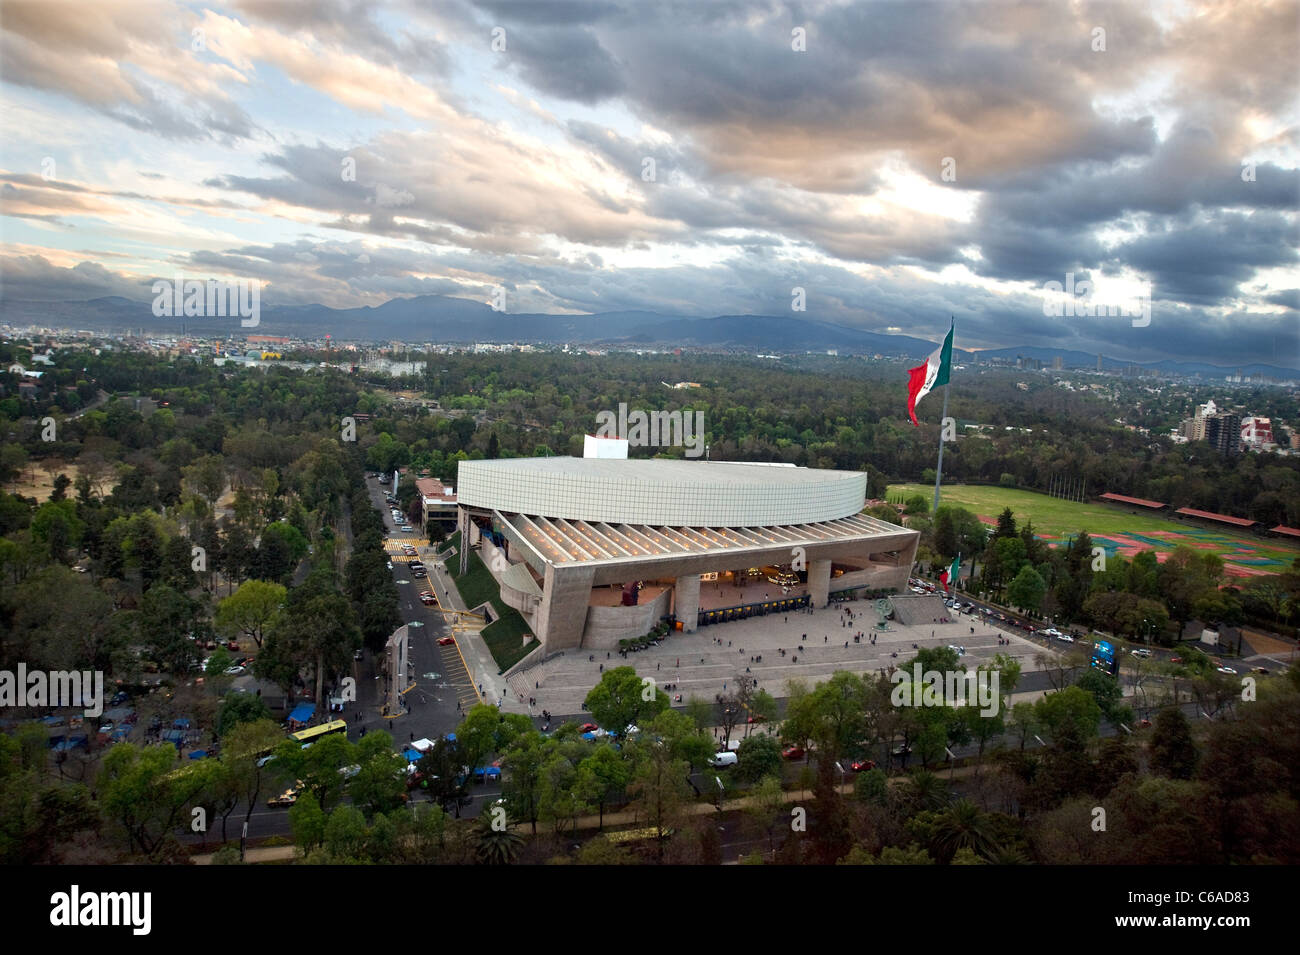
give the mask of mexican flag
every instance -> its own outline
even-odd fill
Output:
[[[941,347],[930,355],[925,364],[909,370],[908,401],[908,412],[914,425],[919,425],[915,413],[915,404],[937,387],[948,384],[950,375],[953,338],[953,327],[951,327]]]
[[[954,560],[949,568],[946,569],[940,574],[939,579],[942,586],[951,591],[956,584],[958,580],[960,568],[960,554]]]

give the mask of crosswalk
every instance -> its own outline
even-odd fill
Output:
[[[467,712],[469,708],[481,701],[474,683],[465,665],[458,647],[454,645],[438,647],[442,663],[445,683],[454,690],[462,709]]]
[[[419,550],[429,545],[429,541],[425,538],[412,538],[399,539],[392,538],[384,540],[384,548],[393,563],[407,563],[420,558],[406,556],[402,551],[403,545],[408,544]]]

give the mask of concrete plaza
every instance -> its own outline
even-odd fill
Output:
[[[617,651],[572,649],[510,675],[502,709],[537,716],[544,708],[553,714],[578,714],[588,691],[598,682],[604,669],[620,666],[633,666],[640,676],[654,679],[677,705],[694,697],[712,703],[717,694],[734,689],[738,677],[756,678],[759,687],[777,698],[787,696],[786,682],[796,678],[812,684],[828,679],[837,669],[870,674],[902,664],[919,649],[957,644],[967,649],[962,661],[971,669],[1003,652],[1019,660],[1025,673],[1034,668],[1034,658],[1042,648],[1027,640],[999,630],[973,615],[956,613],[951,622],[907,626],[891,620],[887,631],[872,630],[878,619],[873,600],[856,600],[820,608],[726,622],[700,628],[693,633],[673,632],[658,646],[622,657]],[[863,635],[857,644],[852,637],[860,630]],[[537,701],[530,709],[529,697]]]

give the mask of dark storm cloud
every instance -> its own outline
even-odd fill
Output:
[[[1232,298],[1240,284],[1250,279],[1256,269],[1282,266],[1294,268],[1299,260],[1300,235],[1292,221],[1277,213],[1258,212],[1251,214],[1224,214],[1211,221],[1182,223],[1166,231],[1153,231],[1120,247],[1114,258],[1152,276],[1155,294],[1158,298],[1210,306]]]

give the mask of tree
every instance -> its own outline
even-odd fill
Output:
[[[638,747],[638,761],[630,788],[634,805],[640,818],[645,819],[656,831],[658,857],[662,862],[664,841],[679,822],[688,791],[686,762],[673,758],[670,748],[662,742],[653,741]]]
[[[506,865],[514,863],[517,859],[523,843],[522,837],[510,827],[497,828],[493,823],[495,816],[491,813],[483,813],[479,818],[474,830],[474,842],[479,863],[486,865]]]
[[[599,825],[603,830],[603,814],[609,801],[619,797],[627,787],[630,775],[630,767],[609,744],[599,744],[579,763],[575,787],[582,793],[585,800],[597,806],[599,811]]]
[[[270,711],[261,697],[248,693],[230,693],[223,700],[217,719],[216,729],[218,737],[224,739],[241,724],[247,724],[270,720]]]
[[[606,670],[598,683],[586,696],[585,705],[597,723],[609,730],[621,733],[630,725],[642,726],[663,710],[671,707],[668,695],[657,688],[653,681],[643,681],[632,666],[624,666]]]
[[[785,821],[785,812],[786,798],[779,775],[767,775],[749,792],[746,813],[753,819],[758,829],[768,838],[770,854],[776,857],[775,833]]]
[[[374,817],[402,806],[407,774],[405,761],[393,748],[393,741],[387,732],[377,731],[361,738],[355,746],[355,773],[346,786],[354,805],[361,807],[368,816]]]
[[[1029,565],[1025,563],[1007,589],[1007,599],[1015,606],[1036,615],[1040,611],[1046,591],[1046,584],[1040,575]]]
[[[1090,739],[1096,735],[1102,714],[1100,706],[1088,691],[1078,686],[1073,686],[1040,698],[1034,705],[1036,719],[1053,740],[1068,730],[1085,740]]]
[[[80,547],[86,524],[77,516],[75,502],[67,500],[50,500],[38,508],[31,521],[30,527],[33,541],[45,548],[51,560],[66,563],[69,551]]]
[[[215,620],[216,629],[229,637],[237,636],[252,640],[258,648],[262,647],[267,634],[273,629],[285,604],[287,591],[283,585],[259,580],[248,580],[241,584],[237,590],[219,603]]]
[[[754,734],[741,741],[737,754],[737,763],[734,774],[737,779],[744,782],[755,782],[766,776],[775,775],[779,777],[782,764],[782,758],[780,745],[776,738],[765,734]]]
[[[295,843],[304,854],[324,842],[327,822],[327,815],[316,800],[299,798],[289,810],[288,816]]]
[[[1152,767],[1155,772],[1172,779],[1191,779],[1196,769],[1199,755],[1188,720],[1181,710],[1176,707],[1166,707],[1156,715],[1150,749]]]
[[[158,858],[182,818],[182,811],[203,789],[207,780],[193,770],[193,764],[176,771],[176,750],[170,743],[143,747],[128,743],[120,743],[107,750],[96,784],[100,805],[104,813],[121,827],[129,851],[153,858]]]
[[[272,774],[268,768],[269,764],[262,762],[262,754],[274,749],[284,738],[280,728],[268,718],[254,722],[241,722],[234,725],[222,738],[222,748],[221,759],[231,767],[231,772],[242,784],[242,794],[246,807],[245,823],[249,822],[256,807],[264,785]]]
[[[1089,669],[1081,674],[1074,685],[1085,690],[1091,694],[1096,702],[1103,717],[1116,728],[1121,724],[1131,723],[1133,718],[1132,710],[1124,704],[1123,691],[1117,680],[1104,672],[1094,669]]]

